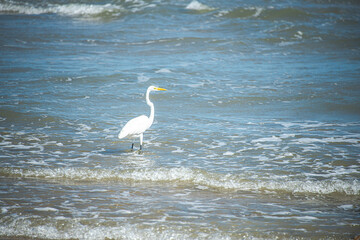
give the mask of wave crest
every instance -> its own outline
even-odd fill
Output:
[[[21,14],[29,15],[50,14],[55,14],[71,16],[95,16],[103,14],[111,14],[118,13],[124,10],[121,6],[110,4],[99,5],[93,4],[84,4],[76,3],[60,5],[61,4],[50,4],[42,6],[37,6],[26,3],[8,2],[0,3],[0,13]]]
[[[189,3],[186,7],[186,9],[190,10],[203,11],[209,11],[214,10],[214,9],[206,5],[195,0],[193,0],[193,1]]]
[[[242,19],[251,18],[257,18],[270,21],[281,20],[289,20],[293,21],[300,20],[305,20],[312,16],[311,14],[303,9],[297,8],[279,8],[281,9],[276,8],[250,7],[241,7],[228,10],[220,11],[217,16],[221,17],[234,18],[244,18]]]
[[[248,179],[242,175],[213,173],[198,169],[181,167],[177,168],[151,168],[124,170],[106,170],[82,168],[46,168],[32,169],[10,168],[0,168],[0,176],[7,177],[37,178],[50,180],[87,181],[95,181],[106,182],[110,181],[121,182],[155,182],[159,183],[164,182],[186,185],[193,187],[199,187],[202,189],[212,189],[234,191],[267,192],[265,191],[292,193],[315,194],[333,194],[360,195],[360,182],[356,180],[351,181],[337,180],[288,180],[290,181],[267,179]]]

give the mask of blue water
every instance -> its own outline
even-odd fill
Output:
[[[28,238],[51,239],[351,239],[360,234],[360,30],[360,4],[356,1],[164,1],[129,0],[125,1],[32,1],[0,0],[0,238],[16,239]],[[151,85],[166,88],[167,92],[152,92],[150,98],[155,105],[155,122],[144,135],[144,149],[138,152],[139,142],[135,140],[135,151],[131,151],[131,139],[117,140],[118,134],[127,121],[136,116],[151,113],[145,101],[145,91]]]

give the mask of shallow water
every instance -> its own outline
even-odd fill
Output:
[[[0,0],[0,234],[1,238],[89,239],[351,239],[360,234],[360,64],[360,5],[355,1],[200,1],[56,1],[30,1]],[[167,88],[167,92],[153,92],[150,97],[155,105],[155,123],[145,134],[143,151],[130,151],[132,141],[116,139],[121,127],[132,117],[150,113],[145,101],[145,90],[151,85]]]

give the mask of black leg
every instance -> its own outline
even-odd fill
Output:
[[[132,145],[131,149],[133,150],[134,146],[134,143],[132,143]]]

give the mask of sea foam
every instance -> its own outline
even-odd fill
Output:
[[[12,2],[6,2],[4,3],[0,3],[0,13],[24,14],[29,15],[49,14],[50,13],[62,15],[73,16],[92,16],[107,13],[119,12],[124,9],[119,6],[111,4],[98,5],[92,4],[66,4],[62,5],[58,4],[50,4],[42,6],[38,6],[22,3]]]
[[[337,193],[349,195],[360,195],[360,181],[356,180],[350,181],[346,181],[338,179],[314,180],[300,179],[283,181],[278,179],[248,179],[245,175],[235,174],[225,174],[209,172],[204,170],[183,167],[167,168],[148,168],[121,170],[91,169],[87,168],[37,168],[33,169],[13,168],[0,168],[0,176],[12,177],[35,178],[64,181],[62,180],[78,181],[115,182],[132,183],[153,182],[159,183],[163,182],[186,185],[193,187],[203,186],[203,187],[220,191],[226,190],[227,191],[274,192],[282,192],[308,194],[332,194]]]
[[[190,10],[205,11],[209,11],[214,9],[210,7],[195,0],[194,0],[186,6],[186,9]]]
[[[17,236],[27,236],[30,238],[53,239],[73,239],[88,240],[111,239],[127,239],[131,240],[144,239],[192,239],[193,235],[185,231],[180,227],[175,227],[165,228],[161,230],[157,226],[145,227],[140,224],[122,224],[107,226],[104,224],[100,224],[92,225],[85,222],[92,222],[90,221],[82,221],[78,219],[69,219],[62,217],[53,219],[47,218],[43,221],[37,224],[37,219],[30,219],[27,217],[19,217],[12,219],[8,219],[6,224],[0,224],[0,232],[3,236],[14,237],[15,240]],[[212,233],[203,233],[196,239],[230,239],[229,237],[220,233]],[[67,226],[67,232],[57,226]]]

